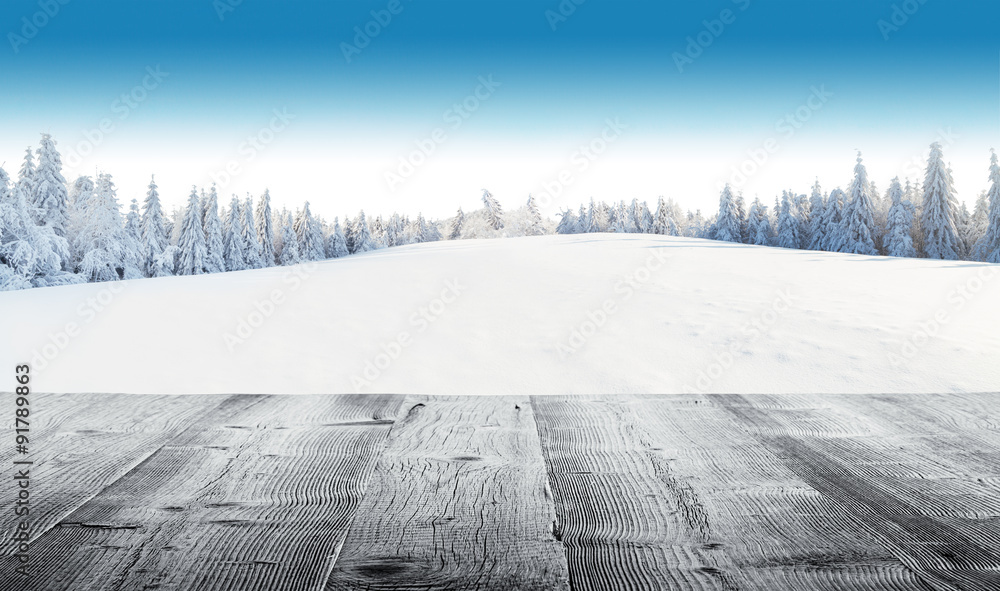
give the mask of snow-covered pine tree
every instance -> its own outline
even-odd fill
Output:
[[[969,210],[964,200],[958,209],[956,217],[956,224],[959,230],[960,246],[960,259],[967,260],[971,256],[977,237],[975,234],[975,229],[972,214]]]
[[[330,237],[330,241],[331,243],[329,249],[332,258],[338,258],[346,256],[350,253],[347,248],[346,241],[343,231],[338,219],[335,217],[332,231]],[[394,218],[399,218],[394,213]]]
[[[743,194],[740,191],[736,196],[735,200],[736,212],[736,216],[739,224],[740,232],[740,242],[744,243],[747,241],[748,233],[748,216],[746,208],[745,201]]]
[[[826,205],[826,199],[824,195],[820,184],[817,178],[812,188],[809,203],[809,230],[808,232],[809,240],[807,248],[813,250],[820,250],[823,239],[825,209]]]
[[[179,249],[177,271],[177,275],[197,275],[205,273],[207,252],[206,239],[202,222],[202,211],[201,202],[197,188],[193,186],[183,216],[178,243]]]
[[[125,231],[129,236],[137,245],[141,245],[141,224],[138,203],[136,199],[131,199],[129,210],[125,220]]]
[[[767,246],[772,243],[772,237],[773,233],[767,206],[763,205],[759,197],[756,197],[749,210],[747,223],[748,229],[747,243],[755,245]]]
[[[856,165],[854,170],[855,176],[850,188],[850,195],[844,208],[842,224],[844,241],[840,252],[869,255],[878,255],[874,239],[876,230],[874,218],[874,207],[872,197],[870,193],[871,189],[866,170],[859,151]]]
[[[897,176],[892,181],[888,193],[888,198],[891,204],[887,217],[884,244],[886,256],[903,257],[916,257],[916,252],[912,239],[912,230],[914,215],[913,206],[909,201],[904,199],[903,189]]]
[[[241,206],[241,230],[244,246],[244,255],[246,264],[248,269],[258,269],[264,267],[264,262],[262,256],[262,247],[258,238],[258,234],[254,224],[254,216],[252,198],[248,193]]]
[[[261,245],[261,257],[264,267],[270,267],[276,264],[276,258],[275,237],[272,222],[273,218],[270,201],[269,189],[266,189],[259,201],[255,216],[255,225],[258,236],[258,240]]]
[[[983,261],[991,263],[1000,263],[1000,168],[995,150],[991,151],[990,180],[991,184],[988,194],[989,207],[987,228],[982,238],[978,241],[977,250],[981,255]]]
[[[85,281],[96,282],[143,278],[140,244],[127,232],[123,225],[120,205],[117,199],[117,192],[110,174],[104,173],[98,175],[95,191],[85,210],[85,221],[83,227],[76,240],[75,251],[83,254],[75,269]]]
[[[539,211],[534,196],[530,194],[526,205],[527,211],[527,217],[525,231],[525,236],[535,236],[544,234],[545,232],[540,211]]]
[[[388,248],[388,239],[385,224],[381,215],[377,215],[371,222],[370,227],[373,241],[376,249]]]
[[[234,194],[226,215],[223,236],[223,257],[225,265],[227,271],[240,271],[247,268],[244,242],[243,238],[242,207],[239,199]]]
[[[504,228],[503,213],[502,209],[499,203],[488,190],[483,189],[482,200],[483,200],[488,224],[493,230],[499,231]]]
[[[792,195],[787,191],[783,191],[780,203],[780,208],[778,216],[778,224],[776,241],[776,245],[782,248],[787,248],[794,249],[801,248],[800,224],[795,213],[795,206]]]
[[[824,209],[823,226],[823,237],[820,250],[831,252],[840,252],[844,245],[846,240],[843,228],[843,216],[846,197],[842,190],[838,187],[831,192]]]
[[[573,233],[587,233],[590,223],[587,210],[585,206],[581,204],[576,215],[576,227]]]
[[[41,144],[36,153],[38,160],[35,171],[32,204],[40,213],[42,224],[52,228],[58,236],[65,236],[68,210],[68,204],[67,183],[62,174],[62,164],[61,157],[55,146],[54,142],[49,134],[42,134]]]
[[[591,233],[604,232],[607,228],[608,219],[604,208],[601,204],[595,203],[595,200],[591,197],[589,211],[587,216],[588,224],[587,228],[584,232]]]
[[[213,184],[207,196],[203,211],[206,248],[205,269],[206,273],[215,273],[227,271],[224,255],[224,246],[223,227],[219,215],[218,198],[216,186]]]
[[[279,263],[283,266],[295,265],[301,262],[298,246],[298,242],[291,214],[287,213],[281,230],[282,238],[282,246]]]
[[[366,252],[374,250],[375,246],[373,242],[365,215],[362,209],[354,225],[354,249],[352,254]],[[422,217],[418,218],[422,221]]]
[[[461,236],[463,223],[465,216],[460,206],[456,215],[451,224],[448,239],[451,240],[458,240]]]
[[[973,244],[970,256],[971,260],[983,261],[985,257],[983,252],[981,252],[980,247],[982,240],[986,233],[989,222],[989,203],[987,197],[987,191],[983,190],[977,198],[974,208],[971,221],[971,231],[974,238]]]
[[[163,273],[166,269],[165,261],[159,260],[160,256],[170,244],[163,211],[155,181],[155,176],[153,176],[148,187],[147,195],[144,200],[142,208],[140,241],[141,247],[141,263],[144,274],[148,277],[156,276],[157,272]]]
[[[714,239],[721,241],[733,242],[740,243],[742,238],[741,224],[735,198],[732,193],[730,185],[727,183],[721,193],[719,204],[719,212],[714,225]]]
[[[34,199],[36,180],[36,167],[34,161],[34,156],[32,148],[30,146],[25,149],[25,156],[18,174],[18,178],[16,185],[28,199],[28,207],[32,214],[34,222],[37,224],[43,223],[40,217],[41,211],[34,208],[33,198]]]
[[[313,217],[309,207],[310,202],[306,201],[303,207],[298,213],[293,225],[298,243],[300,259],[304,261],[318,261],[325,259],[322,231],[319,225]]]
[[[954,193],[952,178],[949,171],[944,165],[941,145],[935,141],[931,147],[923,188],[921,227],[923,231],[924,252],[929,259],[955,260],[959,258],[961,247],[956,223],[957,203]]]
[[[627,233],[629,229],[627,221],[629,214],[626,209],[624,201],[619,201],[619,203],[613,208],[609,217],[609,226],[608,231],[615,233]]]
[[[73,247],[85,221],[85,212],[95,188],[93,180],[87,176],[81,176],[74,181],[69,190],[69,202],[66,238],[70,248],[70,264],[66,267],[73,270],[83,254],[75,252]]]
[[[578,221],[576,214],[570,209],[559,212],[560,220],[555,230],[557,234],[572,234],[576,233]]]
[[[424,220],[425,233],[424,237],[426,242],[432,242],[442,240],[442,235],[438,223],[432,220]]]
[[[0,291],[76,283],[81,280],[77,276],[62,270],[62,261],[70,255],[65,238],[56,235],[51,227],[37,225],[21,185],[15,185],[11,191],[9,176],[0,166]]]

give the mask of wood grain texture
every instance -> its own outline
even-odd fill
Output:
[[[807,414],[808,420],[761,405],[759,399],[741,396],[716,396],[712,399],[735,416],[742,427],[770,449],[792,472],[838,506],[841,517],[852,518],[886,549],[894,554],[927,587],[937,589],[1000,589],[1000,537],[997,525],[1000,503],[991,484],[969,482],[969,472],[977,473],[986,467],[976,460],[980,454],[997,455],[991,434],[969,433],[972,422],[966,424],[964,431],[943,431],[942,426],[924,433],[918,429],[930,427],[915,420],[913,406],[923,407],[916,414],[933,413],[941,399],[913,396],[889,401],[893,407],[878,404],[885,398],[860,396],[828,397],[826,410],[814,409]],[[851,433],[843,433],[844,421],[838,417],[853,417]],[[970,504],[947,502],[949,489],[955,493],[952,499],[966,499]],[[953,452],[950,461],[942,461],[939,452]],[[961,397],[944,402],[945,406],[961,401]],[[873,403],[883,412],[871,412]]]
[[[405,416],[397,421],[326,586],[327,590],[469,590],[488,589],[533,590],[568,589],[564,549],[553,533],[555,512],[547,493],[545,468],[539,447],[532,409],[526,398],[469,398],[407,398]]]
[[[193,422],[191,426],[43,535],[33,546],[32,553],[36,577],[31,589],[121,591],[136,589],[176,590],[313,589],[321,586],[361,496],[401,399],[392,397],[270,396],[234,396]],[[22,589],[17,580],[4,576],[0,589]],[[12,564],[0,562],[5,574],[13,570]]]
[[[28,456],[15,455],[13,431],[0,447],[0,463],[7,471],[14,460],[28,459],[34,463],[29,468],[33,482],[31,504],[32,537],[36,538],[113,482],[137,466],[202,415],[223,402],[226,396],[141,396],[96,394],[58,395],[32,394]],[[17,519],[11,510],[0,511],[0,532],[11,532]],[[10,556],[14,551],[14,544],[5,534],[0,541],[0,556]],[[14,409],[13,394],[2,396],[4,409]]]

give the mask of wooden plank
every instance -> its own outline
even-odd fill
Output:
[[[395,426],[327,584],[327,590],[465,590],[488,589],[533,590],[568,589],[565,554],[553,531],[555,512],[547,493],[545,468],[539,447],[533,412],[526,398],[433,398],[407,398],[405,416]]]
[[[850,517],[842,520],[840,506],[819,494],[752,437],[738,429],[728,411],[713,406],[702,396],[679,395],[658,397],[538,398],[534,401],[567,552],[574,589],[925,589],[919,578]]]
[[[732,573],[728,572],[713,539],[704,506],[687,482],[659,457],[627,403],[635,398],[624,396],[612,398],[532,398],[555,502],[561,539],[566,548],[573,590],[625,589],[735,589]]]
[[[960,429],[952,433],[961,443],[948,442],[948,437],[914,435],[913,428],[905,418],[913,416],[909,409],[934,405],[934,398],[912,395],[899,408],[882,407],[883,413],[872,413],[871,397],[830,397],[842,406],[840,410],[813,411],[805,423],[786,413],[763,408],[754,397],[720,396],[712,398],[736,417],[744,429],[772,451],[797,476],[838,505],[842,516],[851,517],[929,586],[938,589],[973,589],[1000,588],[1000,536],[998,504],[993,488],[983,483],[974,495],[963,475],[983,469],[974,446],[987,438],[965,435]],[[935,457],[937,451],[946,452],[971,445],[973,464],[955,463],[957,455],[944,462]],[[843,434],[836,420],[825,421],[825,415],[857,416],[854,433]],[[954,496],[940,494],[947,489],[966,493]],[[826,430],[824,422],[835,427]]]
[[[13,435],[0,446],[0,465],[4,466],[5,479],[11,478],[12,460],[31,460],[30,473],[33,483],[30,502],[32,537],[36,538],[111,483],[127,473],[206,412],[224,401],[226,396],[140,396],[97,394],[31,394],[28,455],[15,454]],[[0,512],[0,532],[11,533],[19,517],[8,509]],[[10,556],[17,548],[8,534],[0,538],[0,556]],[[13,408],[12,402],[4,408]]]
[[[122,590],[154,588],[159,590],[314,589],[321,586],[362,495],[369,474],[381,449],[400,401],[400,397],[268,396],[248,398],[236,397],[205,416],[62,521],[33,544],[32,557],[37,577],[29,588],[46,590],[81,589]],[[14,566],[0,560],[0,590],[22,589],[23,581],[8,578]]]

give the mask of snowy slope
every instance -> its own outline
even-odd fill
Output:
[[[452,394],[644,392],[903,392],[1000,391],[1000,267],[974,263],[881,258],[738,245],[649,235],[589,235],[430,243],[391,249],[299,267],[39,289],[0,294],[0,357],[5,367],[33,358],[36,391],[166,393],[257,393],[374,392]]]

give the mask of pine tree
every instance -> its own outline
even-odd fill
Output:
[[[364,212],[361,210],[354,226],[354,241],[352,254],[366,252],[374,250],[374,246]]]
[[[563,211],[559,214],[561,218],[559,223],[557,224],[556,231],[557,234],[572,234],[576,233],[578,221],[576,214],[570,209],[568,209]]]
[[[615,233],[625,233],[629,232],[627,220],[629,216],[623,200],[619,202],[612,211],[609,220],[609,231]]]
[[[795,249],[801,248],[801,239],[799,222],[795,214],[795,207],[793,198],[788,191],[783,191],[780,203],[780,209],[778,217],[777,239],[776,237],[777,247]]]
[[[75,270],[87,281],[97,282],[139,278],[143,276],[141,265],[140,246],[126,230],[122,223],[122,217],[120,205],[117,199],[117,192],[110,174],[98,174],[96,189],[85,210],[85,220],[84,225],[76,240],[75,250],[83,255]]]
[[[36,169],[34,161],[34,156],[32,148],[30,146],[25,149],[25,156],[18,174],[17,188],[19,188],[29,201],[28,205],[36,225],[43,223],[41,216],[41,210],[34,209],[34,200],[36,181]]]
[[[526,205],[527,211],[527,223],[525,231],[525,236],[535,236],[544,234],[545,232],[540,211],[539,211],[534,196],[530,194]]]
[[[983,253],[980,247],[982,240],[986,233],[989,223],[989,204],[986,191],[982,191],[976,201],[971,221],[972,233],[974,239],[970,257],[973,260],[981,261],[985,259],[985,253]]]
[[[40,147],[36,152],[38,159],[37,167],[35,172],[32,202],[33,206],[40,211],[42,224],[52,228],[58,236],[65,236],[66,226],[68,215],[68,199],[66,179],[62,176],[62,164],[61,157],[50,135],[43,133]]]
[[[839,252],[869,255],[878,255],[874,239],[875,232],[874,209],[867,173],[859,151],[855,168],[855,177],[850,189],[850,195],[843,212],[842,231],[845,240]]]
[[[457,212],[456,216],[452,222],[449,233],[448,240],[455,240],[460,239],[465,216],[461,208],[459,208]]]
[[[674,216],[673,209],[661,195],[658,199],[655,215],[650,230],[654,234],[673,236],[677,236],[680,234],[678,226]]]
[[[298,243],[300,257],[304,261],[316,261],[325,259],[322,231],[318,224],[313,217],[309,208],[308,200],[299,212],[293,226]]]
[[[259,200],[255,220],[255,224],[258,235],[258,240],[261,245],[261,256],[264,267],[270,267],[276,265],[276,260],[275,237],[272,223],[273,217],[270,202],[269,190],[266,188],[264,193]]]
[[[823,227],[823,236],[821,250],[832,252],[840,252],[846,241],[843,229],[843,219],[846,197],[842,190],[838,187],[830,193],[824,210]]]
[[[240,201],[234,194],[226,215],[223,242],[223,255],[226,271],[239,271],[247,269],[246,256],[244,251],[245,247],[242,234],[243,230],[242,217],[242,210]]]
[[[125,222],[125,231],[137,246],[141,244],[141,224],[138,203],[136,199],[131,199],[130,206]]]
[[[197,187],[192,187],[187,206],[184,212],[178,244],[179,252],[179,257],[177,275],[197,275],[205,273],[207,252],[206,239],[202,222],[202,209]]]
[[[141,251],[142,269],[147,277],[156,276],[157,269],[162,273],[165,267],[158,259],[170,244],[158,191],[154,176],[149,184],[147,195],[142,206],[141,229]]]
[[[301,262],[298,247],[298,241],[294,230],[292,216],[288,213],[282,226],[282,247],[280,255],[280,263],[283,267],[297,264]]]
[[[219,217],[218,209],[218,197],[215,185],[213,184],[208,194],[204,208],[204,228],[206,244],[205,273],[212,273],[225,272],[227,268],[224,256],[224,243],[222,222]]]
[[[482,197],[487,217],[488,225],[494,230],[499,231],[504,228],[503,213],[502,209],[499,203],[488,190],[484,189]]]
[[[750,208],[747,222],[748,230],[747,243],[755,245],[766,246],[771,244],[773,231],[771,225],[767,207],[765,207],[759,198],[756,197]]]
[[[346,256],[349,254],[347,247],[345,236],[337,218],[335,218],[334,221],[333,230],[330,236],[331,245],[330,248],[332,258],[338,258]],[[399,217],[394,215],[397,219]]]
[[[749,230],[748,229],[748,217],[745,204],[745,200],[741,191],[736,196],[735,201],[736,211],[736,215],[740,230],[740,242],[744,244],[747,240]]]
[[[977,239],[972,215],[964,201],[962,202],[956,214],[956,224],[959,231],[960,259],[967,260],[971,255]]]
[[[914,215],[913,206],[909,201],[903,199],[903,191],[898,176],[891,183],[888,194],[891,205],[887,216],[886,233],[884,242],[886,255],[897,257],[916,257],[916,252],[912,239],[912,230]]]
[[[577,216],[577,225],[574,233],[584,233],[588,232],[590,221],[588,212],[585,206],[581,203]]]
[[[992,151],[990,170],[990,178],[991,186],[988,193],[989,208],[988,213],[988,225],[983,237],[978,241],[977,249],[982,255],[983,261],[991,263],[1000,263],[1000,168],[996,153]]]
[[[95,184],[89,176],[81,176],[75,180],[70,189],[66,238],[70,248],[70,263],[66,268],[73,269],[83,256],[74,250],[74,244],[85,222],[85,212],[95,190]]]
[[[69,255],[69,248],[65,238],[56,235],[51,227],[37,225],[27,202],[27,197],[21,185],[15,185],[11,191],[9,177],[4,169],[0,166],[0,291],[69,284],[80,282],[78,277],[62,270],[62,263]]]
[[[921,221],[925,254],[929,259],[958,260],[961,249],[956,222],[957,205],[950,173],[944,164],[941,145],[935,142],[931,147],[923,188],[923,197]]]
[[[258,269],[264,267],[264,262],[262,256],[262,247],[259,241],[257,231],[254,224],[254,215],[251,195],[248,194],[242,204],[241,209],[241,232],[243,240],[245,261],[248,269]]]
[[[808,249],[815,250],[821,250],[821,246],[824,238],[824,218],[826,214],[826,200],[824,196],[818,179],[816,179],[810,196],[808,242]]]
[[[729,184],[727,183],[721,193],[719,205],[719,212],[714,225],[714,239],[721,241],[734,242],[741,242],[742,235],[740,219],[736,203]]]

